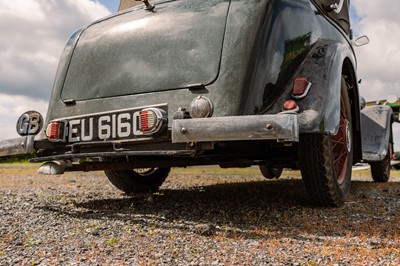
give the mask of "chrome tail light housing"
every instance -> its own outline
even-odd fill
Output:
[[[45,132],[46,136],[50,142],[65,142],[67,141],[68,129],[68,121],[62,120],[52,120],[47,126]]]
[[[145,135],[150,135],[155,133],[161,130],[166,123],[168,119],[167,118],[167,114],[164,110],[157,108],[147,108],[142,110],[141,109],[139,116],[139,124],[138,122],[140,132],[141,132]]]

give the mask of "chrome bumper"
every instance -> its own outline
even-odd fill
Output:
[[[174,120],[172,123],[172,143],[179,143],[198,142],[219,141],[255,140],[275,140],[279,142],[299,142],[299,126],[296,114],[277,114],[275,115],[262,115],[240,116],[220,117]]]
[[[27,137],[22,137],[13,139],[3,140],[0,141],[0,157],[5,156],[24,154],[32,153],[34,150],[34,136],[29,136]]]

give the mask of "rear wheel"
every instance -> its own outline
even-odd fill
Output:
[[[157,191],[162,184],[164,182],[170,171],[170,168],[138,168],[140,169],[126,170],[105,170],[105,173],[111,183],[117,188],[123,191],[128,194],[136,193],[140,193],[153,192]]]
[[[281,176],[283,169],[283,168],[278,167],[274,167],[269,164],[265,164],[267,165],[259,165],[260,171],[265,178],[270,179],[278,178]]]
[[[385,158],[381,161],[377,162],[373,162],[369,163],[371,167],[371,173],[374,181],[377,182],[388,182],[388,181],[390,177],[391,159],[392,149],[392,145],[393,144],[389,143],[387,154]]]
[[[305,134],[300,136],[299,151],[300,168],[305,186],[308,193],[314,204],[322,206],[342,206],[350,190],[352,162],[353,158],[352,130],[350,105],[345,81],[342,79],[340,111],[340,123],[338,132],[335,136],[316,134]]]

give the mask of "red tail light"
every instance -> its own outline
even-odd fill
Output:
[[[291,100],[288,100],[284,103],[283,108],[286,112],[287,111],[293,110],[294,111],[298,110],[298,107],[295,101]]]
[[[140,130],[143,132],[147,132],[152,130],[156,125],[156,117],[153,111],[147,110],[140,112]]]
[[[67,123],[64,121],[51,121],[48,125],[45,132],[47,137],[50,141],[57,142],[65,142],[66,140],[66,127]]]
[[[312,83],[307,80],[308,79],[302,78],[296,78],[294,81],[294,83],[292,95],[293,98],[300,99],[306,97],[311,87]]]
[[[165,111],[162,110],[157,108],[147,108],[149,109],[144,109],[140,112],[139,121],[139,129],[142,133],[147,134],[151,134],[157,132],[167,120]]]

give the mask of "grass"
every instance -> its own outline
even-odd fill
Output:
[[[225,177],[229,175],[230,179],[229,182],[238,182],[261,181],[265,180],[257,167],[241,168],[220,168],[216,166],[206,166],[202,167],[173,168],[170,175],[170,177],[166,180],[174,181],[174,177],[178,178],[183,185],[188,185],[192,184],[192,179],[197,179],[200,183],[197,185],[204,185],[204,183],[209,182],[209,178],[214,178],[213,183],[216,184],[226,183],[227,181]],[[87,174],[83,172],[70,172],[63,175],[53,176],[49,176],[37,175],[36,172],[40,165],[37,163],[15,162],[0,163],[0,178],[3,187],[15,185],[15,182],[18,183],[26,184],[26,182],[33,182],[40,181],[36,177],[41,177],[40,180],[48,180],[50,184],[55,177],[68,180],[72,177],[78,177]],[[355,180],[372,181],[371,174],[369,169],[364,169],[362,170],[353,170],[352,179]],[[298,179],[302,177],[299,170],[284,170],[280,179]],[[392,168],[390,181],[400,182],[400,171]],[[103,171],[98,171],[96,174],[103,175]],[[7,175],[7,178],[2,178],[2,175]],[[181,177],[185,176],[188,178],[182,179]],[[10,175],[13,175],[10,180]]]
[[[106,243],[107,245],[112,246],[117,244],[120,243],[120,239],[113,237],[112,238],[107,240]]]
[[[4,157],[0,157],[0,164],[5,163],[19,163],[17,164],[25,163],[23,164],[28,163],[29,159],[30,159],[34,156],[30,154],[23,154],[21,155],[15,155]]]

